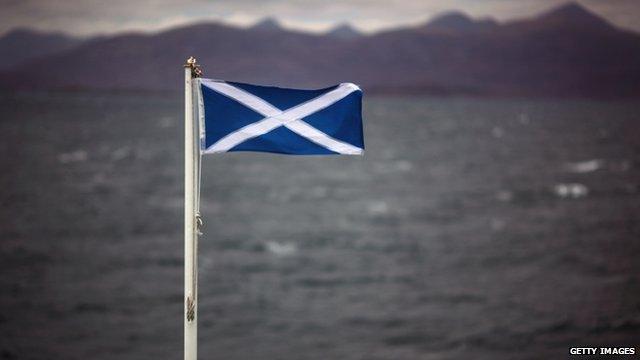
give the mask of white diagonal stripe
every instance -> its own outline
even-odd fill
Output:
[[[313,99],[286,110],[281,116],[285,116],[287,119],[294,120],[303,118],[323,109],[331,105],[355,91],[360,89],[354,84],[345,83],[347,84],[341,84],[335,89]]]
[[[203,152],[208,153],[217,153],[226,152],[236,146],[250,139],[267,133],[283,125],[280,119],[273,117],[267,117],[267,118],[245,126],[225,136],[209,147]]]
[[[265,116],[274,116],[283,112],[282,111],[261,98],[243,90],[224,82],[207,79],[202,79],[201,82],[206,86],[241,103],[246,106]]]
[[[348,155],[360,155],[364,152],[363,149],[359,148],[348,143],[337,140],[318,130],[312,126],[301,120],[297,120],[287,124],[284,126],[296,133],[319,145],[320,145],[336,153]]]
[[[341,84],[335,89],[318,97],[291,108],[283,112],[271,104],[260,98],[243,90],[223,82],[207,80],[201,82],[208,87],[241,103],[246,106],[268,117],[246,126],[225,136],[205,150],[205,153],[216,153],[225,152],[250,139],[267,133],[280,126],[284,126],[301,136],[336,153],[351,155],[358,155],[363,153],[362,149],[333,138],[303,121],[301,119],[327,107],[359,89],[356,85],[348,83]]]

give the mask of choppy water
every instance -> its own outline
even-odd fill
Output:
[[[202,212],[207,225],[200,246],[200,353],[202,359],[514,359],[567,358],[570,346],[637,346],[640,334],[640,117],[638,104],[627,102],[489,100],[369,97],[365,107],[367,151],[365,157],[290,157],[256,154],[211,155],[204,160]],[[176,359],[182,357],[182,105],[178,96],[85,94],[25,95],[0,98],[0,202],[0,359]]]

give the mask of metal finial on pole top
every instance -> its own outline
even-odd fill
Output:
[[[190,68],[192,77],[196,78],[202,76],[203,72],[200,65],[198,64],[197,63],[197,59],[192,56],[190,56],[186,61],[184,65],[185,68]]]

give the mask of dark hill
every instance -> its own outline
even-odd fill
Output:
[[[0,37],[0,70],[9,68],[26,61],[32,60],[36,58],[62,52],[68,50],[82,42],[82,40],[57,33],[47,33],[26,29],[16,29]]]
[[[367,90],[403,93],[454,94],[504,96],[595,97],[640,97],[640,35],[618,29],[576,4],[569,4],[534,18],[502,24],[489,20],[474,20],[460,14],[448,14],[419,27],[399,29],[355,37],[347,41],[328,34],[318,35],[286,30],[271,19],[247,29],[212,23],[196,24],[151,35],[129,34],[94,40],[60,53],[39,58],[0,75],[0,86],[13,89],[53,89],[78,88],[178,90],[182,85],[180,66],[186,57],[194,54],[202,64],[207,77],[285,86],[318,87],[342,81],[357,82]]]
[[[346,40],[350,40],[364,36],[357,30],[348,23],[343,23],[329,30],[326,35],[331,37]]]
[[[451,12],[442,15],[428,22],[422,26],[422,30],[426,32],[441,33],[460,33],[480,31],[494,28],[499,25],[492,19],[476,20],[470,18],[465,14],[458,12]]]

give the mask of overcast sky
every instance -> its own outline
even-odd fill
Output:
[[[249,25],[261,18],[271,16],[278,18],[285,26],[313,31],[323,31],[338,23],[349,22],[365,32],[406,24],[417,24],[445,11],[458,10],[475,17],[493,17],[500,20],[505,20],[530,16],[567,2],[563,0],[360,0],[337,1],[317,0],[94,0],[0,0],[0,34],[16,27],[27,27],[45,30],[55,30],[77,35],[90,35],[130,31],[154,31],[195,21],[216,20],[238,25]],[[581,4],[619,26],[640,31],[640,0],[577,0]]]

